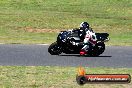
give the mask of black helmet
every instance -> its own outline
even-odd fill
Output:
[[[84,29],[88,28],[89,30],[89,24],[87,22],[83,22],[80,24],[80,28],[84,28]]]

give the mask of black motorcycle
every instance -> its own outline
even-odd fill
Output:
[[[58,55],[62,53],[69,54],[79,54],[80,52],[80,51],[84,45],[83,44],[84,34],[80,32],[82,31],[79,30],[73,30],[75,31],[70,32],[72,31],[62,31],[58,34],[57,41],[53,43],[49,46],[48,51],[51,55]],[[105,45],[104,42],[109,41],[109,37],[108,39],[109,34],[107,33],[95,33],[97,38],[97,42],[95,46],[90,49],[90,52],[89,50],[87,55],[90,56],[98,56],[103,53],[105,49]]]

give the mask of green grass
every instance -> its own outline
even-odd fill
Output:
[[[108,42],[107,45],[132,45],[132,40],[131,42],[132,36],[132,10],[131,12],[132,6],[132,1],[130,0],[93,0],[64,0],[34,0],[1,0],[0,3],[0,42],[3,43],[29,43],[33,44],[34,43],[50,43],[54,41],[57,34],[53,32],[51,37],[49,33],[28,33],[23,30],[27,27],[29,27],[35,29],[69,29],[79,27],[79,24],[83,21],[88,21],[93,29],[98,32],[106,32],[110,33],[111,41]],[[44,38],[48,36],[50,37],[48,38]]]
[[[97,87],[106,88],[130,88],[132,85],[132,83],[126,84],[87,84],[83,86],[78,85],[76,82],[77,67],[67,67],[49,66],[0,66],[0,88],[81,88],[99,88]],[[86,73],[89,74],[130,74],[132,77],[132,69],[130,68],[102,68],[104,67],[97,68],[93,68],[85,67]]]

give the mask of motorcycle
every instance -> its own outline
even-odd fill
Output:
[[[84,45],[83,46],[83,41],[84,37],[83,33],[82,33],[78,30],[73,30],[75,31],[70,32],[72,31],[62,31],[58,34],[57,41],[53,43],[49,46],[48,51],[51,55],[58,55],[62,53],[69,54],[79,54],[80,52],[80,51]],[[95,33],[97,38],[97,42],[95,46],[93,47],[92,48],[90,51],[89,50],[87,55],[90,56],[98,56],[104,52],[105,50],[105,46],[104,42],[110,41],[109,40],[109,36],[108,38],[109,34],[107,33]]]

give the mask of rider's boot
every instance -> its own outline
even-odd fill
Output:
[[[83,49],[80,50],[80,55],[86,55],[87,53],[88,52]]]

